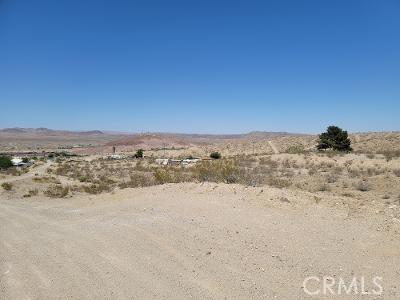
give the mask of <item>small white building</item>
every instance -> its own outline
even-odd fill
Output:
[[[192,158],[190,159],[185,159],[181,161],[183,162],[181,162],[183,166],[185,166],[197,163],[197,162],[201,160],[197,158]]]
[[[117,154],[113,154],[113,155],[108,156],[108,159],[116,160],[120,160],[123,159],[123,156]]]
[[[159,165],[168,165],[169,161],[169,159],[167,158],[159,158],[155,160],[155,163]]]
[[[11,161],[14,166],[18,166],[20,167],[25,166],[28,164],[24,162],[23,163],[23,159],[19,157],[13,157],[11,160]]]

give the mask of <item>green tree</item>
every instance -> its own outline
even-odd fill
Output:
[[[329,126],[326,132],[319,134],[319,142],[316,149],[321,150],[332,149],[336,151],[343,151],[348,152],[352,151],[350,138],[349,140],[348,136],[348,132],[343,130],[336,126]]]
[[[6,169],[13,166],[12,162],[10,158],[6,156],[0,156],[0,169]]]
[[[218,152],[212,152],[210,155],[211,158],[216,159],[220,159],[221,158],[221,154]]]
[[[142,153],[144,153],[143,149],[138,149],[135,155],[135,158],[143,158],[144,154]]]

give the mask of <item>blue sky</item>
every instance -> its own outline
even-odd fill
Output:
[[[400,2],[396,0],[369,1],[335,0],[224,1],[220,0],[145,1],[59,0],[0,0],[0,102],[2,106],[0,127],[43,127],[79,130],[100,129],[104,130],[218,133],[235,133],[256,130],[316,133],[332,123],[353,131],[400,130]]]

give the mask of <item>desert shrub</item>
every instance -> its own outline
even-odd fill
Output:
[[[383,155],[387,161],[389,161],[395,158],[396,158],[400,157],[400,150],[386,150],[379,152],[379,153]]]
[[[343,167],[339,166],[337,166],[333,168],[333,174],[337,175],[341,175],[343,172]]]
[[[293,145],[295,146],[291,146],[287,148],[285,152],[291,154],[304,154],[305,152],[304,146],[300,145]]]
[[[28,191],[29,195],[34,196],[38,195],[38,189],[32,189]]]
[[[328,184],[324,183],[320,185],[319,185],[317,189],[317,190],[322,192],[329,191],[331,190],[330,186]]]
[[[400,169],[394,169],[393,172],[397,177],[400,177]]]
[[[281,188],[285,188],[289,187],[292,183],[292,182],[286,179],[277,177],[269,177],[267,180],[267,184],[274,187]]]
[[[156,184],[172,183],[185,182],[189,181],[193,179],[193,175],[188,171],[187,172],[184,168],[178,167],[179,168],[173,167],[167,167],[165,168],[156,168],[154,172],[153,171],[153,176]]]
[[[81,176],[77,179],[81,182],[87,182],[91,181],[89,177],[87,176]]]
[[[141,187],[150,186],[155,184],[155,181],[153,177],[145,174],[131,174],[130,177],[130,181],[126,182],[123,182],[118,185],[121,189],[126,188],[132,188]]]
[[[220,159],[221,158],[221,154],[218,152],[213,152],[210,154],[210,158],[215,159]]]
[[[259,160],[260,165],[266,165],[270,167],[271,169],[275,169],[278,168],[279,164],[277,161],[271,159],[271,157],[264,157],[260,158],[260,162]]]
[[[48,187],[44,192],[45,195],[52,198],[63,198],[67,196],[70,190],[68,186],[56,185],[52,185]]]
[[[365,192],[370,190],[370,188],[367,182],[363,180],[363,181],[358,182],[356,185],[356,189],[360,191]]]
[[[308,173],[311,177],[312,176],[318,173],[318,171],[317,167],[313,166],[315,167],[313,167],[308,170]]]
[[[375,158],[375,154],[371,153],[367,153],[369,154],[366,154],[366,157],[369,159],[374,159]]]
[[[317,146],[318,151],[319,150],[323,150],[330,149],[337,151],[343,151],[347,152],[352,151],[350,138],[349,140],[348,135],[348,133],[340,128],[336,126],[329,126],[326,132],[320,134],[319,137],[319,142]]]
[[[99,194],[103,192],[111,192],[114,186],[107,183],[108,182],[103,182],[101,183],[93,183],[89,185],[83,185],[80,187],[80,191],[91,194]]]
[[[157,184],[163,184],[173,182],[173,177],[171,173],[168,169],[160,168],[154,171],[153,175]]]
[[[26,198],[38,195],[38,190],[36,189],[32,189],[34,190],[29,190],[28,193],[24,194],[23,197]]]
[[[234,161],[230,160],[220,160],[222,161],[217,161],[203,162],[198,164],[192,169],[195,179],[202,182],[206,181],[217,182],[234,183],[240,181],[241,174],[241,170]]]
[[[5,182],[1,184],[1,185],[3,189],[8,191],[12,189],[13,187],[12,183],[9,183]]]
[[[34,177],[31,179],[35,182],[42,183],[49,183],[60,184],[60,182],[56,177],[50,176],[36,176],[38,177]]]
[[[356,168],[357,167],[351,168],[349,166],[348,171],[348,173],[353,177],[360,177],[362,172],[361,173],[360,169]]]
[[[354,194],[347,192],[343,192],[345,193],[340,194],[345,197],[354,198]]]
[[[5,156],[0,156],[0,169],[7,169],[13,166],[12,162],[10,158],[11,157]]]
[[[282,161],[282,166],[285,168],[291,168],[291,163],[290,159],[287,159],[287,158]]]
[[[338,179],[338,178],[337,174],[333,173],[331,173],[327,175],[326,178],[327,182],[330,183],[335,183]]]

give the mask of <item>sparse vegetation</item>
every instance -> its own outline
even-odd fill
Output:
[[[397,177],[400,177],[400,169],[394,169],[393,172]]]
[[[52,185],[48,187],[44,192],[45,195],[52,198],[63,198],[67,196],[70,190],[71,189],[67,186],[57,185]]]
[[[300,145],[293,145],[295,146],[291,146],[287,148],[286,153],[293,154],[301,154],[305,153],[304,146]]]
[[[3,182],[5,183],[1,183],[3,184],[1,185],[4,190],[8,191],[12,190],[13,186],[12,183],[11,183]]]
[[[38,189],[32,189],[28,191],[28,193],[23,195],[24,198],[32,197],[33,196],[37,196],[39,192]]]
[[[370,190],[370,188],[367,182],[363,180],[357,183],[359,184],[356,185],[356,189],[363,192],[366,192]]]

